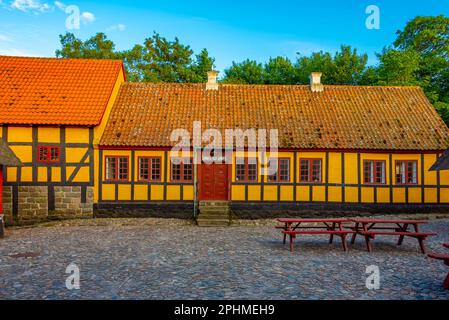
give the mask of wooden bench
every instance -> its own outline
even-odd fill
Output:
[[[349,234],[353,233],[353,231],[343,230],[300,230],[302,231],[296,230],[287,230],[282,231],[284,235],[288,235],[290,239],[290,251],[293,252],[293,241],[296,237],[298,235],[331,235],[329,243],[332,243],[334,235],[339,236],[341,237],[343,249],[345,251],[349,250],[347,249],[346,236]]]
[[[439,260],[442,260],[446,266],[449,266],[449,254],[431,253],[427,255],[429,256],[428,257]],[[449,273],[448,273],[443,283],[443,287],[446,289],[449,289]],[[446,243],[442,245],[444,247],[448,249],[449,249],[449,243]]]
[[[403,237],[407,236],[410,237],[415,238],[418,240],[420,248],[423,254],[425,253],[425,248],[424,243],[423,241],[429,236],[433,236],[437,234],[433,233],[413,232],[407,232],[395,231],[391,232],[383,231],[359,231],[359,234],[363,235],[374,240],[376,235],[391,235],[395,236],[396,235],[400,237],[399,242],[398,240],[398,245],[402,244]]]
[[[355,218],[350,220],[356,224],[348,228],[354,231],[351,242],[354,245],[357,234],[358,235],[364,236],[367,248],[370,253],[372,250],[370,239],[375,239],[376,234],[377,235],[400,236],[396,245],[401,245],[405,237],[417,238],[422,253],[425,254],[424,240],[429,236],[435,235],[434,233],[420,232],[419,229],[419,225],[427,223],[426,221],[418,220],[381,219],[363,218]],[[413,228],[413,230],[409,229]]]

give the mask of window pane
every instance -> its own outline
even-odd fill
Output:
[[[277,181],[278,179],[278,163],[277,159],[270,159],[268,162],[269,173],[272,173],[268,175],[268,181]]]
[[[149,159],[147,158],[139,158],[139,179],[142,180],[148,180],[149,178]]]
[[[375,172],[374,171],[375,167],[374,165],[374,161],[365,161],[364,164],[364,182],[367,183],[374,183],[375,180],[374,179]]]
[[[408,161],[407,164],[407,183],[411,183],[413,184],[417,183],[417,162],[415,161]]]
[[[193,175],[192,164],[188,159],[187,161],[185,161],[189,163],[185,163],[183,164],[184,174],[184,181],[189,181],[193,180]]]
[[[396,164],[396,183],[404,183],[405,181],[405,165],[403,161],[397,161]]]
[[[107,157],[106,160],[106,179],[109,180],[115,179],[117,170],[116,165],[116,160],[115,158]]]
[[[255,159],[248,159],[248,173],[247,178],[248,176],[248,181],[257,181],[257,164]]]
[[[172,163],[171,178],[172,181],[177,181],[181,180],[181,164],[178,164]]]
[[[124,157],[120,157],[122,158],[118,158],[119,166],[119,175],[118,179],[121,180],[127,180],[128,178],[128,158]]]
[[[281,159],[280,162],[280,174],[279,172],[280,181],[290,181],[289,170],[289,159]]]
[[[321,160],[313,160],[312,163],[312,182],[320,182],[321,180]]]
[[[309,182],[309,161],[307,160],[301,160],[300,163],[300,181],[303,182]]]
[[[161,176],[160,169],[160,158],[153,158],[151,162],[151,180],[155,181],[160,180],[160,174]]]
[[[383,183],[383,162],[376,161],[375,164],[375,182],[378,183]]]
[[[242,158],[238,158],[236,161],[236,181],[244,181],[245,179],[245,166],[244,159]]]

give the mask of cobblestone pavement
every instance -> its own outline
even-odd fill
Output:
[[[401,247],[396,247],[394,238],[379,238],[373,242],[374,253],[367,253],[362,239],[358,240],[348,253],[342,252],[338,238],[335,244],[329,245],[325,236],[306,236],[299,239],[292,255],[282,243],[280,232],[271,226],[238,226],[226,228],[199,228],[186,222],[174,223],[167,225],[136,220],[131,225],[98,220],[97,225],[66,223],[34,228],[8,229],[6,238],[0,241],[0,299],[255,299],[449,299],[449,291],[442,290],[442,282],[449,269],[440,261],[431,260],[420,254],[417,241],[413,239],[406,239]],[[431,221],[421,229],[440,234],[427,241],[428,248],[436,251],[445,252],[440,243],[449,242],[449,219]],[[71,291],[65,288],[66,268],[72,261],[80,267],[81,289]],[[370,265],[379,265],[381,277],[379,290],[371,291],[365,287],[366,269]]]

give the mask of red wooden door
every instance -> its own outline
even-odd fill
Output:
[[[228,164],[204,164],[204,162],[201,166],[199,178],[200,192],[200,200],[228,200]]]

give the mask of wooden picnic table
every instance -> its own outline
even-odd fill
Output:
[[[425,250],[424,241],[428,236],[435,235],[434,233],[425,233],[419,231],[419,226],[428,222],[427,221],[419,220],[390,219],[354,218],[349,220],[355,224],[349,228],[354,232],[351,240],[351,244],[355,243],[356,236],[359,234],[365,237],[366,246],[368,251],[371,253],[372,249],[370,240],[375,238],[376,235],[381,235],[400,236],[396,245],[401,245],[406,236],[414,238],[418,240],[422,253],[425,254]],[[413,230],[409,229],[413,226]]]
[[[338,218],[280,218],[276,220],[282,224],[284,224],[275,227],[283,230],[283,243],[286,244],[286,237],[289,236],[290,242],[290,251],[293,252],[293,241],[297,235],[315,235],[317,234],[330,235],[329,243],[332,243],[335,235],[341,237],[343,249],[347,251],[346,237],[348,234],[353,232],[343,228],[343,223],[348,222],[348,219]],[[303,225],[313,223],[316,225]]]

